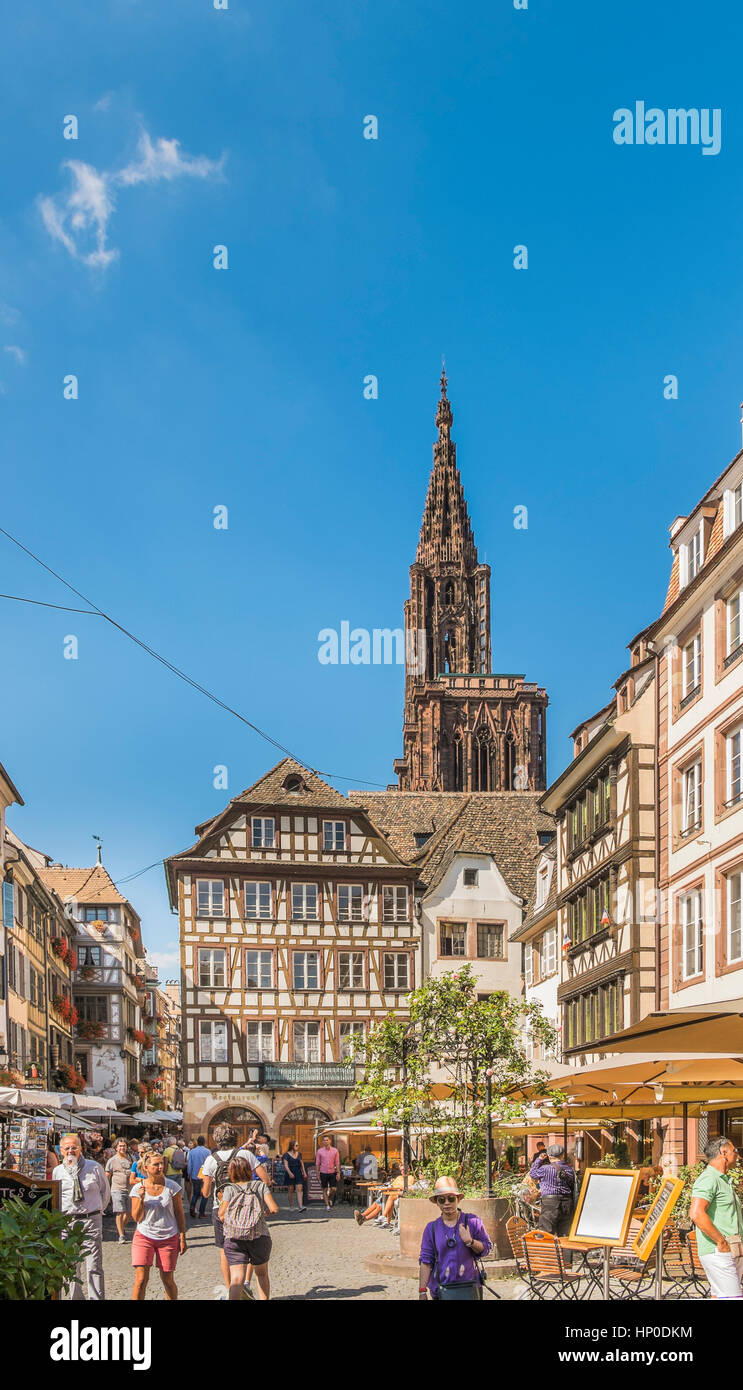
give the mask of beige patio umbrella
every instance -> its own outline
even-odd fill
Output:
[[[693,1050],[703,1053],[713,1050],[733,1056],[743,1056],[743,999],[735,999],[727,1003],[711,1005],[700,1005],[692,1009],[669,1010],[652,1012],[611,1039],[612,1053],[638,1052],[646,1054],[653,1050],[680,1052]]]
[[[635,1054],[625,1057],[611,1057],[599,1062],[556,1070],[549,1083],[552,1089],[564,1093],[568,1102],[653,1104],[702,1101],[713,1096],[737,1101],[743,1093],[743,1058],[715,1054],[673,1053],[660,1057],[656,1054]],[[537,1101],[543,1092],[534,1085],[515,1089],[512,1094],[526,1100]]]

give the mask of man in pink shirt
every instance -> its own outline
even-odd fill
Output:
[[[331,1205],[330,1198],[332,1194],[334,1204],[337,1191],[337,1186],[340,1175],[340,1155],[338,1149],[333,1146],[331,1136],[325,1135],[316,1154],[316,1168],[319,1174],[322,1187],[324,1203],[327,1210]]]

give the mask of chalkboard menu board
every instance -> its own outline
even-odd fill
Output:
[[[633,1244],[633,1251],[641,1260],[647,1260],[669,1219],[684,1186],[682,1179],[669,1177],[663,1179],[641,1228]]]
[[[59,1208],[59,1183],[55,1181],[30,1177],[16,1170],[0,1169],[0,1205],[4,1205],[8,1198],[15,1197],[28,1204],[35,1202],[43,1196],[53,1210]]]
[[[619,1245],[624,1243],[628,1231],[640,1178],[639,1170],[590,1168],[585,1171],[583,1182],[570,1233],[570,1240],[590,1241],[596,1244]]]

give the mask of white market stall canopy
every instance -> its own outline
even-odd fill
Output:
[[[129,1117],[133,1121],[139,1124],[173,1124],[180,1125],[183,1117],[182,1112],[174,1111],[159,1111],[154,1110],[138,1112]]]
[[[48,1091],[17,1087],[0,1087],[0,1109],[62,1109],[86,1112],[107,1113],[115,1110],[115,1103],[107,1098],[78,1094]]]

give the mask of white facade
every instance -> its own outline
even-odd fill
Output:
[[[515,996],[521,995],[521,947],[510,942],[510,936],[522,924],[523,901],[509,889],[492,854],[460,852],[454,855],[442,877],[421,899],[424,973],[439,978],[459,964],[469,963],[475,970],[483,995],[504,989]]]
[[[659,663],[661,700],[660,779],[660,856],[663,922],[662,969],[663,1004],[674,1009],[727,1001],[743,997],[743,457],[741,453],[687,518],[678,518],[670,530],[674,562],[670,589],[663,616],[652,630]]]

